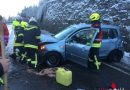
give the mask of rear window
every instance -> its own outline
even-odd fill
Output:
[[[103,33],[103,39],[113,39],[117,37],[118,35],[117,30],[116,29],[104,28],[102,29]]]

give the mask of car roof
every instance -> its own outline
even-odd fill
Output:
[[[75,24],[71,26],[74,27],[77,29],[79,29],[91,27],[91,24],[81,23],[79,24]],[[119,26],[111,25],[109,25],[101,24],[101,27],[104,28],[108,28],[119,29]]]

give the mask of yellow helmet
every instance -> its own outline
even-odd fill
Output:
[[[95,12],[96,13],[92,13],[89,18],[90,18],[91,21],[95,21],[100,19],[100,14]]]

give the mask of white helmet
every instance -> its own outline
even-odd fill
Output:
[[[22,17],[18,15],[16,18],[16,20],[21,21],[22,21]]]
[[[29,21],[29,23],[32,22],[37,22],[37,20],[33,17],[31,17]]]

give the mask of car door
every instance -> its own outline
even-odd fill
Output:
[[[116,44],[115,44],[117,41],[117,31],[111,28],[103,28],[102,31],[103,31],[103,35],[102,46],[100,50],[100,56],[107,56],[110,51],[114,49]]]
[[[87,65],[88,55],[89,51],[91,47],[92,42],[97,30],[95,29],[84,29],[80,30],[75,33],[66,40],[66,45],[65,47],[67,60],[68,59],[72,61],[82,65],[85,66]]]

